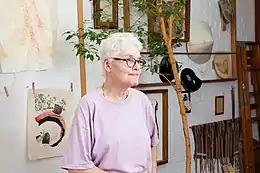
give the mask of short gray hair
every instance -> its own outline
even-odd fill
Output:
[[[114,33],[109,36],[101,42],[99,50],[99,55],[102,61],[107,57],[115,57],[119,56],[124,53],[130,53],[130,51],[134,49],[140,52],[141,52],[142,48],[143,48],[142,44],[134,34],[129,32],[116,32],[118,33]]]

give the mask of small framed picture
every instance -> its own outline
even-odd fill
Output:
[[[220,115],[224,114],[224,96],[215,96],[215,115]]]
[[[182,91],[182,93],[184,104],[185,109],[186,113],[191,113],[191,101],[190,92],[186,91]]]

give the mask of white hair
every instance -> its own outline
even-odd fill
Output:
[[[136,51],[141,52],[142,48],[143,48],[142,44],[134,34],[129,32],[118,32],[110,35],[105,39],[102,40],[100,46],[99,51],[99,55],[101,59],[101,62],[102,72],[104,76],[103,62],[106,58],[115,57],[119,57],[123,54],[127,54],[133,52],[131,51]]]
[[[139,53],[142,49],[142,43],[137,39],[139,38],[135,37],[133,33],[127,32],[117,32],[119,33],[114,33],[109,36],[105,39],[101,41],[99,52],[101,59],[103,59],[107,57],[116,57],[123,53],[128,53],[134,49],[138,51]]]

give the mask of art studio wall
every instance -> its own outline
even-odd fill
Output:
[[[47,71],[13,73],[5,74],[0,74],[0,114],[2,117],[0,124],[0,159],[1,171],[7,173],[46,173],[60,173],[64,172],[60,167],[61,158],[57,157],[45,159],[33,160],[28,160],[27,145],[27,92],[34,81],[35,85],[35,89],[54,88],[70,89],[70,83],[73,82],[73,97],[76,104],[80,97],[79,64],[74,52],[72,52],[73,47],[65,41],[61,34],[68,30],[73,30],[77,29],[77,5],[75,1],[63,0],[58,0],[57,6],[58,26],[57,32],[58,38],[56,45],[56,52],[53,60],[55,68]],[[230,97],[230,87],[235,82],[224,82],[222,83],[203,84],[199,91],[191,94],[191,113],[187,114],[189,125],[199,124],[227,119],[231,118]],[[168,143],[168,163],[158,167],[160,173],[183,173],[185,169],[185,151],[181,119],[179,113],[179,108],[175,92],[170,87],[154,87],[148,89],[163,88],[169,89],[168,94]],[[191,0],[191,23],[201,20],[208,22],[212,29],[214,41],[214,50],[219,51],[230,51],[230,35],[229,31],[230,27],[224,32],[220,31],[219,11],[216,0],[201,0],[199,1]],[[243,1],[237,0],[237,40],[254,41],[254,0]],[[201,73],[197,66],[189,58],[184,55],[177,55],[176,59],[183,62],[183,67],[189,67],[193,69],[201,79],[206,79],[219,78],[212,69],[211,63],[207,64],[205,72]],[[98,62],[91,63],[87,61],[87,91],[95,89],[102,81]],[[214,95],[225,95],[225,111],[224,115],[214,116]],[[142,74],[141,81],[143,83],[160,82],[158,76],[147,73]],[[90,14],[91,6],[87,0],[83,4],[85,4],[84,15],[86,19],[91,19]],[[8,89],[9,96],[7,97],[4,91],[4,85]],[[183,51],[185,47],[181,47],[178,51]],[[194,151],[193,140],[192,142],[192,152]]]

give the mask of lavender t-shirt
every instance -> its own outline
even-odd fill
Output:
[[[108,100],[97,90],[86,95],[81,99],[77,107],[70,131],[68,142],[68,146],[64,155],[62,166],[63,169],[87,169],[97,167],[110,173],[137,173],[142,172],[145,168],[150,173],[152,161],[151,152],[151,147],[156,146],[159,142],[157,134],[157,131],[154,114],[151,104],[147,96],[143,93],[135,89],[130,88],[129,96],[123,101],[113,102]]]

